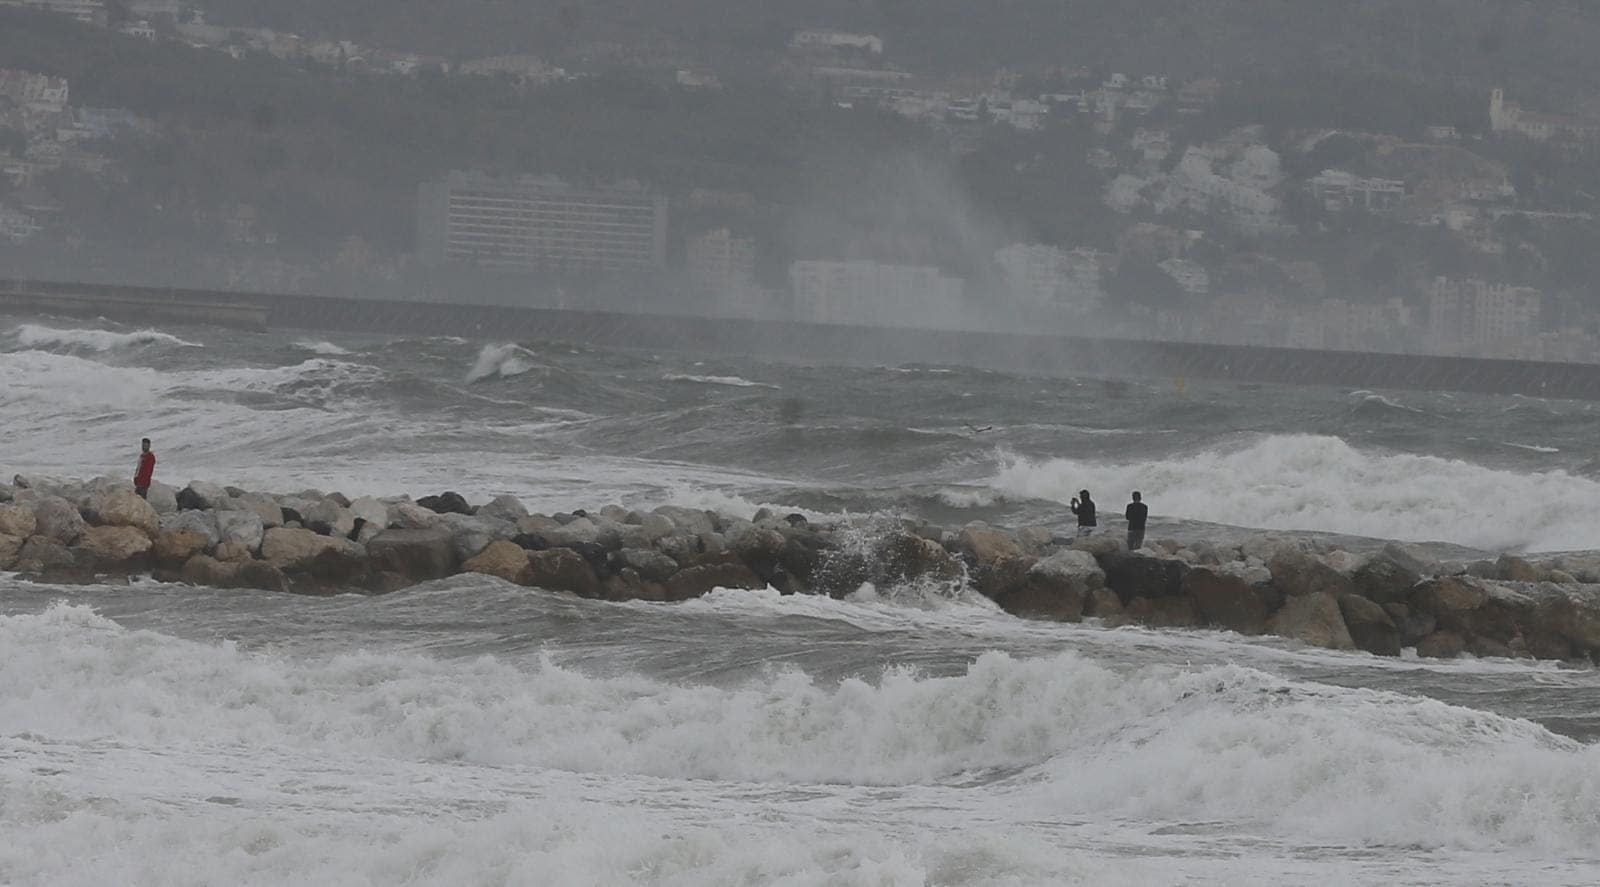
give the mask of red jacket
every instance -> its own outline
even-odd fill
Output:
[[[151,485],[157,456],[152,452],[145,452],[141,454],[137,470],[134,479],[134,486],[139,487],[147,487]]]

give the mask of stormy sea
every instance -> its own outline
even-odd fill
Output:
[[[24,885],[971,885],[1596,884],[1600,870],[1600,673],[1555,663],[1485,659],[1428,661],[1306,649],[1283,639],[1023,621],[962,587],[866,587],[843,599],[732,590],[677,604],[597,602],[465,575],[382,596],[313,597],[168,585],[51,586],[0,574],[0,883]],[[1041,379],[936,365],[834,367],[528,342],[257,333],[175,325],[154,329],[51,318],[0,319],[0,472],[87,477],[132,474],[141,436],[154,440],[158,480],[414,497],[453,489],[475,502],[510,493],[540,512],[679,504],[749,516],[762,506],[812,516],[881,514],[1067,528],[1069,499],[1084,487],[1115,514],[1137,488],[1151,507],[1151,538],[1219,539],[1262,528],[1375,547],[1390,539],[1422,543],[1440,557],[1600,548],[1600,415],[1591,404],[1508,397],[1219,385],[1190,380]]]

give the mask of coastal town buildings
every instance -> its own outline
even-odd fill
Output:
[[[634,183],[602,188],[577,187],[550,177],[526,176],[503,180],[475,173],[454,172],[441,181],[420,187],[416,227],[418,255],[433,266],[452,261],[505,270],[543,270],[581,272],[610,272],[660,268],[664,261],[668,213],[667,198]]]
[[[1455,280],[1440,276],[1432,282],[1427,295],[1428,313],[1427,333],[1429,346],[1442,353],[1468,353],[1492,355],[1497,347],[1516,344],[1533,337],[1539,332],[1542,298],[1540,291],[1531,288],[1489,283],[1479,279]]]
[[[1600,119],[1564,114],[1550,114],[1526,110],[1520,104],[1508,100],[1503,89],[1497,88],[1491,92],[1489,108],[1491,130],[1497,134],[1516,134],[1537,141],[1565,140],[1588,142],[1600,141]]]
[[[103,27],[107,24],[109,16],[105,3],[100,0],[0,0],[0,6],[18,7],[64,15],[84,23]]]
[[[995,253],[994,260],[1006,288],[1012,299],[1023,305],[1054,308],[1070,315],[1089,313],[1099,307],[1105,297],[1101,288],[1100,261],[1094,251],[1085,249],[1065,250],[1051,245],[1018,243],[1002,248]]]
[[[0,96],[31,112],[38,114],[60,114],[67,110],[69,99],[69,84],[67,79],[29,71],[0,68]]]
[[[753,238],[735,236],[726,226],[687,237],[685,241],[685,271],[697,293],[711,297],[720,304],[731,309],[739,309],[744,298],[754,291],[756,251]]]
[[[803,260],[792,263],[789,273],[796,319],[811,323],[912,328],[959,328],[966,318],[964,302],[965,281],[944,275],[937,267],[900,265],[866,261]]]
[[[1308,181],[1307,188],[1320,207],[1329,212],[1339,212],[1350,210],[1377,213],[1389,212],[1397,208],[1406,195],[1406,185],[1403,180],[1358,176],[1342,170],[1330,169],[1322,172]]]

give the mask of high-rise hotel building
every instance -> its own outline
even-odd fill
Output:
[[[492,178],[478,173],[451,172],[443,181],[426,183],[418,190],[417,245],[420,258],[428,264],[462,263],[509,270],[608,272],[659,268],[664,263],[667,225],[667,200],[636,185],[595,188],[576,187],[549,177]]]

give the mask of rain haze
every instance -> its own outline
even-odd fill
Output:
[[[1584,0],[967,0],[0,0],[0,885],[890,885],[1596,884],[1600,875],[1600,133],[1600,5]]]

